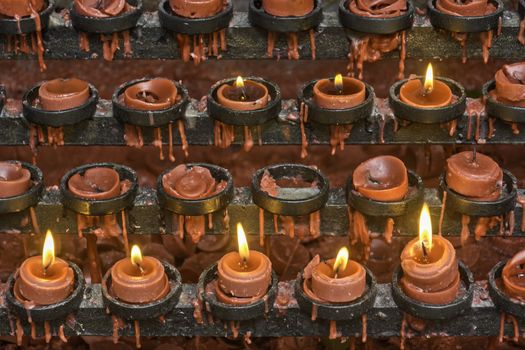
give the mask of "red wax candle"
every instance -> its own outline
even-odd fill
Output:
[[[206,167],[196,166],[189,167],[183,164],[181,164],[163,176],[162,181],[163,188],[169,195],[184,199],[200,199],[209,197],[220,192],[226,187],[227,183],[224,181],[218,181],[212,176],[210,171]]]
[[[361,81],[357,79],[349,77],[342,77],[339,73],[333,81],[326,79],[322,79],[316,82],[313,88],[313,97],[316,104],[320,107],[328,109],[345,109],[353,107],[360,104],[365,100],[366,92],[365,84]]]
[[[160,110],[169,108],[176,103],[178,91],[176,85],[172,80],[163,78],[157,78],[140,82],[139,82],[128,87],[124,92],[124,102],[126,106],[140,110]]]
[[[513,297],[521,300],[525,300],[525,250],[522,250],[515,255],[507,262],[502,271],[502,278],[505,289],[508,294]]]
[[[39,100],[44,110],[57,111],[70,109],[83,105],[90,97],[89,84],[82,80],[74,78],[69,79],[56,79],[44,82],[39,88]]]
[[[272,15],[280,17],[297,16],[303,16],[313,11],[314,5],[314,0],[262,0],[262,6],[264,11]]]
[[[441,81],[433,79],[432,65],[429,64],[424,84],[420,79],[415,79],[409,80],[401,86],[399,94],[400,99],[407,104],[417,107],[424,108],[435,108],[450,105],[452,98],[452,93],[450,88],[448,85]]]
[[[203,18],[210,17],[222,11],[226,2],[227,1],[221,0],[170,0],[169,3],[171,8],[173,12],[180,16],[188,18]]]
[[[269,101],[269,96],[267,87],[261,83],[249,80],[244,80],[239,76],[236,81],[231,85],[229,84],[224,84],[219,87],[217,91],[217,99],[220,104],[230,109],[244,111],[261,109],[267,105]]]
[[[504,65],[501,69],[496,72],[495,76],[496,88],[490,92],[491,96],[500,102],[521,107],[525,107],[525,62],[520,62],[508,65]]]
[[[21,164],[17,162],[0,162],[0,198],[5,198],[20,195],[26,192],[30,187],[31,183],[30,179],[31,175],[28,169],[23,168]]]

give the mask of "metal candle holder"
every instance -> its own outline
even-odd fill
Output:
[[[309,297],[305,292],[303,287],[304,279],[303,273],[300,273],[294,284],[295,297],[301,310],[307,314],[312,314],[312,310],[315,306],[317,310],[317,318],[338,321],[351,320],[357,318],[361,315],[366,314],[373,304],[377,293],[377,285],[376,280],[372,272],[367,267],[363,266],[366,273],[366,288],[362,296],[352,302],[344,303],[319,302]]]
[[[489,273],[488,278],[488,286],[489,294],[496,307],[501,311],[519,318],[523,318],[525,315],[525,303],[510,296],[500,287],[498,280],[501,280],[502,275],[502,271],[508,261],[504,260],[506,261],[501,261],[493,267]]]
[[[248,17],[251,24],[262,28],[268,31],[282,33],[306,31],[316,27],[321,23],[323,17],[322,12],[322,0],[314,0],[314,9],[309,13],[303,16],[274,16],[265,12],[262,6],[262,2],[259,0],[249,0],[249,8]]]
[[[113,113],[116,118],[123,123],[144,127],[160,127],[179,119],[184,118],[185,111],[190,98],[187,89],[181,84],[179,82],[173,81],[177,88],[178,93],[177,96],[180,97],[176,103],[167,108],[159,110],[141,110],[129,107],[124,104],[121,97],[127,88],[138,83],[151,80],[148,78],[142,78],[127,82],[118,87],[112,97]]]
[[[205,302],[207,311],[210,311],[213,316],[221,320],[228,321],[245,321],[265,316],[272,308],[277,295],[278,285],[278,278],[276,273],[272,269],[272,276],[271,283],[267,292],[263,297],[251,303],[243,305],[231,305],[218,301],[214,293],[206,293],[206,286],[217,279],[217,262],[203,272],[199,278],[198,289],[199,297]]]
[[[10,311],[14,313],[18,318],[30,322],[40,322],[57,320],[61,319],[65,320],[68,315],[75,312],[79,307],[84,297],[85,281],[81,270],[75,263],[69,262],[68,263],[74,274],[74,285],[72,293],[65,299],[57,303],[49,305],[37,305],[29,309],[25,307],[23,302],[19,301],[14,294],[14,285],[19,274],[18,270],[11,275],[8,280],[8,288],[6,292],[6,300]]]
[[[418,123],[429,124],[444,123],[460,117],[464,114],[466,106],[466,93],[464,88],[457,82],[449,78],[437,77],[433,78],[444,83],[449,86],[452,92],[458,99],[449,105],[441,107],[426,108],[413,106],[401,101],[399,95],[401,87],[408,81],[414,79],[425,79],[421,76],[416,77],[402,80],[395,83],[391,86],[389,93],[389,103],[394,115],[398,118],[412,122]]]
[[[318,106],[313,99],[313,87],[319,80],[313,80],[304,85],[299,92],[298,99],[299,104],[304,102],[308,107],[308,120],[321,124],[334,125],[351,124],[363,119],[368,118],[372,113],[374,105],[374,99],[375,95],[374,90],[369,84],[362,82],[365,84],[366,92],[366,96],[364,101],[358,105],[350,108],[340,109],[327,109]]]
[[[440,11],[435,7],[436,0],[428,0],[427,6],[429,18],[431,23],[434,27],[447,30],[447,31],[465,33],[472,33],[488,31],[498,28],[500,18],[503,16],[504,6],[501,0],[490,0],[490,2],[496,6],[496,10],[492,13],[484,16],[459,16],[447,14]]]
[[[91,17],[78,14],[73,6],[70,12],[72,23],[75,29],[88,33],[101,34],[109,34],[117,32],[120,32],[131,29],[135,27],[143,11],[143,7],[142,0],[125,0],[131,5],[135,7],[134,9],[113,17]]]
[[[89,84],[90,95],[88,100],[80,106],[68,109],[56,111],[49,111],[43,109],[35,103],[39,96],[39,89],[43,82],[39,82],[24,94],[22,102],[23,104],[23,116],[30,122],[42,126],[57,127],[61,127],[69,125],[73,125],[90,118],[95,114],[99,97],[97,89],[91,84]]]
[[[60,190],[62,197],[62,202],[65,207],[75,212],[83,215],[96,216],[108,215],[117,213],[133,205],[138,188],[138,182],[136,172],[130,168],[125,166],[112,163],[91,163],[72,169],[63,176],[60,183]],[[98,200],[81,198],[73,194],[68,187],[68,180],[75,174],[85,172],[87,169],[101,167],[111,168],[118,172],[120,181],[126,180],[130,180],[130,188],[124,193],[112,198]]]
[[[414,20],[414,6],[411,1],[407,1],[407,10],[402,14],[398,16],[382,18],[372,17],[366,17],[355,14],[350,11],[348,7],[350,0],[341,0],[339,7],[339,18],[341,23],[344,27],[354,31],[371,34],[387,35],[406,30],[411,28]]]
[[[458,260],[460,278],[465,290],[461,290],[455,300],[448,304],[430,304],[418,301],[406,295],[400,285],[400,281],[403,276],[402,268],[399,264],[393,273],[392,282],[392,295],[395,302],[400,309],[415,317],[426,320],[448,320],[456,317],[470,308],[472,303],[475,283],[472,273],[462,261]]]
[[[25,193],[15,196],[4,198],[0,198],[0,214],[13,213],[22,211],[37,204],[43,190],[43,173],[39,168],[28,163],[19,161],[9,160],[8,163],[19,163],[21,166],[29,171],[31,175],[31,186]]]
[[[119,300],[109,292],[112,283],[111,274],[111,269],[107,271],[102,281],[102,294],[104,302],[111,312],[121,318],[127,320],[140,320],[153,319],[166,314],[170,312],[177,303],[181,293],[182,289],[181,275],[177,269],[167,262],[161,261],[168,279],[170,290],[167,295],[160,299],[149,303],[139,304],[131,304]]]
[[[486,110],[488,115],[492,117],[498,118],[504,121],[514,123],[521,123],[525,122],[525,107],[521,107],[503,103],[496,100],[490,95],[490,91],[494,90],[496,85],[495,80],[491,80],[484,85],[482,90],[486,103]]]
[[[25,16],[19,19],[5,17],[1,16],[0,19],[0,34],[11,35],[27,34],[32,33],[37,31],[37,27],[35,22],[35,18],[31,16]],[[42,31],[48,27],[49,21],[50,16],[54,9],[54,0],[47,0],[47,6],[43,10],[39,12],[41,28]]]

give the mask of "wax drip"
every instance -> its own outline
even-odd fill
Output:
[[[214,145],[223,148],[228,148],[233,142],[235,138],[234,127],[233,125],[228,125],[216,120],[214,124]]]
[[[472,137],[472,120],[475,116],[475,127],[474,138],[477,143],[482,139],[480,135],[481,133],[481,118],[486,117],[485,103],[482,98],[475,99],[467,98],[467,102],[466,113],[468,117],[467,140],[470,140]]]
[[[97,243],[97,236],[89,233],[86,237],[87,246],[88,266],[90,273],[91,283],[101,283],[102,277],[100,258],[98,254]]]
[[[282,216],[281,214],[280,218],[282,222],[284,232],[292,239],[295,237],[295,230],[294,217],[292,216]]]
[[[301,138],[301,158],[303,159],[307,157],[308,155],[307,146],[308,148],[308,142],[305,130],[305,124],[307,123],[309,111],[309,107],[303,102],[301,102],[300,109],[299,118],[300,122]]]
[[[33,340],[36,340],[37,339],[36,334],[36,326],[34,322],[30,321],[29,324],[30,322],[30,335]]]
[[[220,51],[226,51],[227,47],[225,29],[208,34],[208,43],[205,43],[205,35],[201,34],[196,34],[192,36],[185,34],[176,34],[175,37],[181,52],[181,57],[184,62],[189,62],[191,58],[197,66],[200,62],[208,59],[208,57],[213,56],[220,60],[221,56]]]
[[[353,125],[351,124],[347,124],[345,125],[330,125],[330,135],[331,155],[335,155],[337,147],[337,145],[342,152],[345,147],[345,140],[349,138],[350,136]]]
[[[162,138],[161,131],[159,127],[155,128],[154,129],[154,140],[152,144],[155,147],[159,149],[159,158],[161,161],[164,160],[164,155],[163,151]]]
[[[58,334],[59,339],[64,343],[67,343],[68,341],[67,337],[65,336],[64,325],[65,324],[61,324],[59,327]]]
[[[127,124],[125,124],[124,127],[124,139],[126,143],[127,146],[132,147],[139,148],[143,147],[144,144],[141,127]]]
[[[309,229],[310,237],[312,238],[316,238],[320,237],[321,232],[320,229],[320,211],[312,212],[309,216]]]
[[[518,36],[517,37],[520,44],[525,45],[525,18],[520,21]]]
[[[367,252],[364,256],[368,257],[368,254],[370,242],[369,231],[367,226],[366,219],[362,213],[356,210],[352,212],[352,216],[350,234],[351,232],[350,238],[351,244],[356,245],[354,244],[360,243],[364,245]]]
[[[51,333],[49,321],[44,321],[44,333],[45,343],[48,344],[50,343],[51,339]]]
[[[287,42],[287,53],[288,59],[293,60],[298,60],[300,57],[299,51],[298,34],[293,32],[285,33]],[[275,44],[278,39],[278,33],[269,31],[267,35],[267,57],[273,58],[274,54]],[[316,51],[315,32],[312,28],[308,32],[312,60],[316,60]],[[278,59],[280,58],[278,54]]]
[[[244,126],[244,144],[243,148],[245,152],[249,152],[253,147],[254,143],[253,142],[253,138],[252,133],[249,127],[250,126]]]
[[[16,322],[16,333],[15,331],[16,337],[16,342],[18,347],[22,346],[22,343],[24,334],[24,330],[21,324],[20,318],[19,320],[17,317]]]
[[[503,221],[498,217],[496,216],[493,217],[479,217],[477,220],[474,231],[475,239],[476,241],[480,241],[481,237],[485,237],[488,230],[494,228],[499,223]]]
[[[403,316],[401,324],[400,337],[400,344],[399,346],[400,350],[405,350],[406,336],[407,319],[405,318],[407,317],[406,313],[403,313]]]
[[[128,257],[130,253],[128,236],[127,231],[126,213],[125,210],[123,210],[121,211],[122,231],[122,235],[124,243],[124,248],[126,252],[126,253]]]
[[[240,323],[240,321],[230,321],[230,326],[232,334],[232,337],[235,339],[237,339],[239,335]]]
[[[445,191],[443,191],[442,204],[441,208],[439,221],[438,228],[438,233],[441,237],[442,233],[442,229],[445,211],[446,207],[447,197],[447,192]]]
[[[135,338],[136,344],[136,348],[140,348],[139,349],[142,347],[141,342],[141,337],[139,321],[138,320],[134,320]]]
[[[259,244],[262,246],[266,245],[265,244],[264,224],[264,209],[260,208],[259,209]]]
[[[494,137],[495,133],[495,123],[496,119],[491,117],[489,117],[488,120],[488,126],[487,137],[488,139],[492,139]],[[518,133],[519,135],[519,131],[518,129]]]
[[[513,336],[512,341],[516,343],[518,343],[520,335],[519,334],[519,328],[517,320],[513,315],[507,314],[503,312],[501,313],[500,314],[500,329],[498,339],[499,343],[501,343],[505,340],[504,331],[505,323],[512,323],[513,329]]]
[[[197,324],[201,325],[204,323],[202,305],[202,300],[199,298],[201,297],[198,297],[192,301],[192,304],[194,308],[193,315],[194,318]]]
[[[362,340],[361,338],[362,343],[366,343],[367,341],[367,314],[363,314],[361,315],[362,329]]]
[[[379,125],[379,143],[385,143],[384,134],[385,127],[388,120],[392,120],[394,125],[393,126],[393,132],[396,133],[398,129],[398,123],[391,109],[387,98],[383,98],[375,97],[375,103],[373,115],[378,116],[377,120]]]
[[[461,220],[462,230],[461,228],[460,239],[461,245],[465,245],[463,244],[468,240],[469,234],[470,236],[469,226],[468,226],[470,222],[470,217],[466,215],[462,215]]]
[[[119,340],[119,331],[121,323],[121,322],[117,316],[113,315],[111,315],[112,321],[112,340],[114,344],[117,344]]]
[[[46,144],[52,146],[56,149],[57,146],[64,146],[64,133],[62,127],[53,128],[55,127],[45,127],[46,132],[44,133],[44,127],[37,125],[30,124],[30,140],[29,142],[30,148],[33,154],[33,163],[36,164],[37,149],[37,145],[42,144],[42,145]],[[47,141],[46,138],[46,134],[47,132]]]
[[[383,235],[384,235],[385,241],[390,244],[391,242],[392,244],[392,240],[394,228],[395,223],[393,218],[387,218]]]
[[[100,34],[100,40],[102,44],[103,52],[103,58],[107,61],[112,61],[116,52],[120,49],[119,42],[119,34],[120,33],[116,32],[111,34]],[[128,30],[121,32],[122,36],[124,49],[123,54],[124,57],[131,57],[132,53],[132,50],[130,34]],[[79,49],[85,52],[89,52],[90,50],[89,38],[87,33],[79,32]]]
[[[525,232],[525,196],[517,196],[517,202],[521,207],[522,208],[521,219],[520,231]]]
[[[340,334],[337,330],[337,324],[335,320],[330,320],[329,323],[329,339],[336,339],[341,336],[341,332]]]
[[[489,51],[491,47],[494,34],[493,31],[485,31],[480,33],[480,39],[482,46],[482,52],[483,62],[486,64],[488,61],[490,55]],[[456,40],[459,44],[461,48],[462,56],[462,63],[466,63],[467,59],[467,53],[466,44],[468,37],[468,33],[463,33],[451,32],[452,38]],[[496,32],[498,36],[501,31],[501,22],[499,22],[497,31]]]
[[[312,321],[316,321],[317,318],[318,306],[315,304],[312,305],[311,319]]]

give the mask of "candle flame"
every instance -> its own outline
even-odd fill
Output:
[[[43,247],[42,258],[42,265],[44,270],[45,270],[50,266],[52,265],[55,259],[55,251],[54,242],[52,234],[50,230],[47,230],[45,239]]]
[[[420,217],[419,226],[419,240],[422,246],[426,250],[430,251],[432,247],[432,226],[428,204],[424,203],[421,213]]]
[[[249,258],[249,249],[245,232],[241,223],[237,223],[237,234],[238,246],[239,254],[244,261],[247,261]]]
[[[236,79],[235,83],[235,87],[238,88],[244,88],[245,84],[244,86],[244,81],[242,77],[240,76],[239,75]]]
[[[138,245],[133,245],[131,251],[131,261],[133,265],[140,268],[143,260],[142,253]]]
[[[341,74],[337,74],[334,79],[334,84],[337,90],[341,91],[342,89],[343,91],[343,78]]]
[[[342,247],[339,251],[336,258],[333,267],[333,269],[336,276],[339,271],[343,271],[346,269],[349,258],[349,252],[347,248],[346,247]]]
[[[426,75],[424,83],[424,90],[425,94],[428,94],[432,92],[434,86],[433,79],[433,68],[430,62],[427,67]]]

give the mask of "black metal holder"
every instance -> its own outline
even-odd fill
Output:
[[[367,267],[363,266],[366,272],[366,289],[362,296],[352,302],[346,303],[324,303],[311,299],[304,291],[303,287],[304,277],[302,273],[298,275],[294,285],[295,297],[301,310],[307,314],[311,314],[314,306],[317,308],[317,317],[321,319],[340,321],[354,319],[368,312],[374,303],[377,292],[377,285],[376,280],[372,272]]]
[[[372,113],[374,106],[374,99],[375,95],[374,90],[369,84],[365,83],[366,93],[365,100],[360,104],[351,108],[341,109],[328,109],[317,106],[317,105],[313,99],[313,87],[317,82],[319,80],[313,80],[302,87],[298,94],[298,100],[299,104],[302,102],[308,106],[308,120],[322,124],[334,125],[351,124],[363,119],[368,118]]]
[[[519,0],[518,3],[518,11],[521,21],[525,16],[525,0]]]
[[[17,299],[14,294],[14,285],[19,274],[18,270],[11,275],[8,280],[8,288],[6,292],[6,300],[10,311],[16,315],[20,319],[21,319],[27,322],[30,316],[31,321],[36,322],[51,321],[61,319],[65,320],[68,315],[77,311],[84,297],[85,281],[81,269],[75,264],[71,262],[67,262],[74,272],[74,285],[72,293],[65,299],[57,303],[49,305],[38,305],[29,309],[24,306],[24,304]]]
[[[411,298],[405,294],[400,285],[400,281],[403,275],[402,267],[398,265],[393,274],[392,281],[392,295],[395,302],[400,309],[415,317],[426,320],[448,320],[456,317],[471,307],[474,291],[474,278],[472,273],[462,261],[458,260],[458,264],[460,277],[464,290],[460,290],[460,293],[454,301],[448,304],[441,304],[437,305],[421,302]]]
[[[396,117],[407,121],[426,124],[443,123],[453,120],[462,116],[466,107],[466,93],[464,88],[457,82],[448,78],[436,77],[435,79],[447,84],[451,88],[452,94],[458,97],[456,101],[447,106],[430,108],[425,108],[417,107],[407,104],[400,99],[399,95],[401,87],[409,80],[416,79],[423,79],[422,75],[416,77],[402,80],[395,83],[391,86],[389,93],[389,104]]]
[[[125,0],[131,5],[135,7],[135,9],[114,17],[106,17],[102,18],[96,17],[91,17],[78,14],[73,7],[70,11],[70,15],[74,28],[83,32],[101,34],[107,34],[124,31],[136,27],[138,21],[143,11],[143,7],[142,0]]]
[[[270,100],[265,107],[255,110],[245,111],[235,110],[225,107],[218,102],[217,95],[217,91],[219,87],[225,84],[233,84],[236,78],[230,78],[219,81],[212,86],[209,92],[207,100],[207,110],[210,117],[214,119],[229,125],[245,126],[260,125],[270,120],[278,117],[281,107],[281,92],[279,87],[275,84],[264,79],[256,77],[246,77],[245,80],[249,80],[260,83],[267,87]]]
[[[114,214],[119,212],[124,209],[132,206],[138,189],[138,182],[136,172],[130,168],[125,166],[112,163],[91,163],[72,169],[63,176],[60,183],[60,190],[62,198],[62,202],[65,207],[79,214],[86,215],[96,216]],[[126,180],[130,180],[130,188],[125,192],[113,198],[107,199],[97,200],[80,198],[72,193],[68,187],[68,181],[75,173],[84,173],[88,168],[105,167],[115,169],[119,174],[120,181]]]
[[[25,16],[18,20],[14,18],[0,17],[0,34],[12,35],[33,33],[37,31],[36,19],[30,16]],[[47,28],[48,26],[50,16],[54,9],[54,0],[47,0],[47,6],[39,13],[41,24],[41,29],[43,30]]]
[[[486,104],[486,111],[489,116],[498,118],[505,121],[513,123],[525,123],[525,107],[520,107],[502,103],[496,100],[490,95],[490,91],[495,90],[495,80],[491,80],[484,85],[482,91],[485,98]]]
[[[453,32],[468,33],[472,33],[488,31],[496,29],[498,27],[500,19],[503,15],[504,7],[502,0],[490,0],[490,2],[496,6],[496,10],[492,13],[484,16],[457,16],[444,13],[438,10],[435,6],[436,0],[428,0],[427,6],[428,8],[428,13],[432,26],[449,31]]]
[[[248,17],[251,24],[255,26],[260,27],[268,31],[281,33],[305,31],[317,27],[321,22],[323,17],[322,10],[322,0],[315,0],[314,8],[310,13],[303,16],[291,17],[293,16],[279,17],[266,13],[262,7],[262,2],[259,0],[249,0],[249,8]]]
[[[391,202],[383,202],[370,199],[365,197],[353,189],[353,179],[351,175],[347,181],[346,196],[348,205],[365,215],[377,217],[398,217],[410,213],[417,212],[420,208],[424,198],[424,186],[421,177],[412,171],[408,170],[408,176],[409,186],[415,190],[409,190],[406,198],[399,201]]]
[[[10,163],[20,163],[23,168],[29,170],[31,177],[31,181],[32,183],[28,191],[22,194],[16,196],[4,198],[0,198],[0,214],[12,213],[19,212],[33,206],[37,205],[39,201],[44,188],[43,181],[43,172],[38,168],[28,163],[13,160],[9,160]]]
[[[59,127],[76,124],[84,120],[92,118],[96,111],[98,100],[98,91],[93,85],[89,84],[90,96],[86,102],[80,106],[73,108],[57,111],[49,111],[43,109],[35,103],[39,95],[39,89],[43,82],[40,82],[33,87],[24,94],[22,102],[23,104],[23,116],[30,122],[39,125],[53,127]]]
[[[251,186],[252,192],[252,199],[255,204],[261,208],[271,213],[288,216],[297,216],[306,215],[318,211],[326,204],[328,197],[329,183],[325,176],[318,170],[308,166],[297,164],[278,164],[259,169],[252,178],[252,182]],[[267,170],[273,178],[277,180],[282,178],[299,177],[306,181],[311,182],[316,181],[319,191],[318,193],[307,198],[295,199],[283,199],[271,196],[260,188],[260,184],[263,174]]]
[[[369,17],[360,16],[351,12],[348,7],[350,0],[341,0],[339,7],[339,18],[342,26],[351,30],[364,33],[386,35],[391,34],[411,28],[414,20],[414,6],[411,1],[407,1],[407,11],[399,16],[383,18]]]
[[[160,299],[149,303],[141,304],[132,304],[121,301],[109,293],[112,281],[111,276],[111,269],[107,271],[102,281],[102,294],[104,303],[112,313],[125,320],[144,320],[156,318],[160,316],[165,315],[170,312],[177,303],[182,291],[181,275],[177,269],[167,262],[161,261],[168,279],[170,290],[167,295]]]
[[[201,274],[197,285],[199,297],[206,303],[207,311],[210,311],[213,316],[224,321],[245,321],[254,319],[265,316],[272,308],[277,295],[278,285],[278,278],[276,273],[272,269],[272,280],[266,295],[257,300],[252,303],[244,305],[231,305],[218,301],[214,293],[206,293],[206,286],[217,279],[217,262]]]
[[[445,174],[441,174],[439,190],[441,198],[443,197],[443,192],[446,191],[447,193],[446,205],[449,210],[460,213],[464,215],[486,217],[502,215],[514,210],[516,204],[517,190],[517,179],[507,170],[503,168],[503,182],[502,195],[497,199],[493,201],[481,201],[466,197],[450,189],[446,183],[445,178]]]
[[[504,260],[499,262],[493,267],[489,273],[488,278],[488,286],[489,294],[494,303],[499,310],[508,314],[521,318],[525,318],[525,303],[510,296],[502,289],[500,287],[498,280],[501,280],[502,275],[502,271],[508,261]]]
[[[233,16],[233,7],[231,1],[227,3],[223,11],[210,17],[204,18],[188,18],[177,15],[170,8],[169,0],[162,0],[158,7],[159,20],[162,27],[173,32],[190,35],[214,33],[228,27],[229,23]]]
[[[123,123],[144,127],[160,127],[179,119],[184,118],[185,111],[190,99],[189,97],[188,90],[181,84],[179,82],[173,81],[177,87],[179,100],[174,104],[168,108],[160,110],[142,110],[131,108],[125,105],[121,97],[127,88],[138,83],[150,80],[150,78],[142,78],[127,82],[118,87],[112,97],[113,112],[115,117],[116,118]]]
[[[234,193],[233,182],[233,178],[227,169],[214,165],[206,163],[190,163],[185,166],[190,167],[199,166],[208,169],[213,177],[217,181],[226,181],[226,187],[220,192],[212,196],[200,199],[186,199],[174,197],[166,193],[163,187],[162,182],[163,176],[171,171],[173,167],[166,170],[160,174],[157,180],[157,194],[160,206],[168,210],[177,214],[191,216],[204,215],[218,211],[226,208],[233,198]]]

